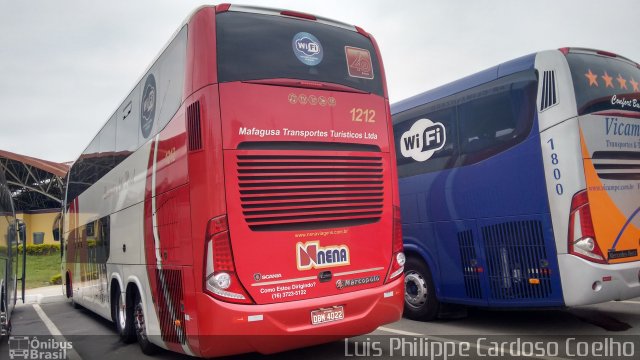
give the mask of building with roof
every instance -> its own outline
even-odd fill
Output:
[[[54,225],[59,221],[61,210],[64,200],[64,179],[70,167],[70,164],[57,163],[6,151],[0,149],[0,171],[4,171],[8,186],[13,198],[17,217],[24,220],[26,227],[28,244],[55,243],[53,232]]]

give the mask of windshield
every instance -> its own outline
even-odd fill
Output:
[[[587,114],[605,110],[622,110],[640,112],[640,92],[639,88],[640,78],[640,70],[636,65],[626,61],[614,58],[597,55],[570,53],[566,56],[571,70],[575,91],[579,115]]]
[[[358,32],[311,21],[285,17],[237,12],[225,12],[217,15],[217,38],[218,76],[221,83],[225,82],[283,78],[333,83],[384,96],[379,64],[374,47],[369,39]]]

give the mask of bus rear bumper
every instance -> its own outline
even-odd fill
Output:
[[[374,331],[378,326],[397,321],[401,318],[404,304],[404,276],[380,287],[331,296],[305,300],[263,305],[242,305],[219,302],[205,294],[197,294],[200,314],[207,314],[207,309],[211,311],[210,316],[198,319],[200,334],[189,342],[197,346],[197,354],[202,357],[213,357],[252,352],[268,354],[335,341],[348,337],[360,335]],[[316,309],[330,308],[334,306],[343,306],[345,319],[317,325],[311,325],[311,312]]]
[[[590,262],[570,254],[563,254],[558,256],[565,306],[572,306],[592,304],[616,300],[624,300],[640,296],[640,261],[617,264],[599,264]]]

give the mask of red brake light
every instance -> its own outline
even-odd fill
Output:
[[[225,215],[210,220],[207,226],[207,232],[205,254],[204,285],[205,291],[217,299],[229,302],[242,303],[249,304],[253,303],[251,299],[237,277],[230,240],[227,219]]]
[[[400,206],[394,206],[393,229],[393,242],[392,253],[403,252],[402,230]]]
[[[572,212],[582,206],[588,205],[588,195],[587,191],[583,190],[575,194],[572,199],[571,206],[571,210]],[[590,217],[590,213],[589,211],[589,215]]]
[[[390,267],[385,282],[386,284],[404,273],[404,265],[406,260],[403,252],[402,227],[399,206],[393,206],[393,222],[392,245],[392,257]]]
[[[220,216],[210,220],[208,223],[207,232],[208,238],[218,233],[229,230],[228,229],[228,225],[227,218],[226,216]]]
[[[370,36],[370,34],[368,33],[363,29],[357,26],[355,26],[356,29],[358,33],[359,33],[369,38]]]
[[[568,252],[573,255],[577,256],[592,262],[601,263],[607,263],[601,250],[597,242],[593,225],[587,191],[583,190],[574,195],[572,199],[570,216],[569,220],[568,243]]]
[[[231,6],[231,4],[229,3],[222,3],[224,4],[220,4],[215,7],[216,13],[219,13],[228,11]]]
[[[566,56],[570,51],[570,48],[569,47],[565,47],[563,48],[557,49]]]
[[[286,10],[284,12],[283,10],[280,14],[284,16],[296,17],[305,19],[310,20],[316,20],[318,19],[314,16],[309,14],[298,12]]]
[[[299,82],[301,86],[310,87],[315,87],[322,88],[323,86],[323,84],[318,82],[306,81],[302,80]]]
[[[617,54],[610,52],[604,51],[598,50],[600,51],[596,51],[597,54],[606,56],[615,58],[618,57]]]

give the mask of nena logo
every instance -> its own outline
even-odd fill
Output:
[[[349,248],[345,245],[332,245],[325,247],[321,247],[319,241],[310,241],[305,243],[297,243],[296,248],[296,252],[297,266],[298,270],[303,270],[318,269],[339,266],[349,265],[350,261]]]
[[[400,142],[401,154],[405,157],[410,157],[417,161],[425,161],[432,157],[434,153],[444,147],[446,140],[446,134],[445,127],[440,123],[435,123],[427,119],[420,119],[413,124],[409,130],[402,135]]]

